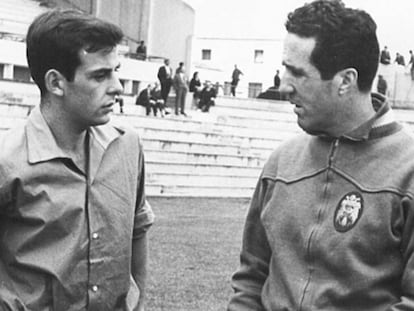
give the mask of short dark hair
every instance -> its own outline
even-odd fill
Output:
[[[80,63],[79,51],[84,48],[87,52],[96,52],[100,50],[113,48],[120,43],[123,37],[122,31],[118,26],[86,14],[80,11],[74,10],[67,10],[55,9],[41,14],[33,21],[28,30],[26,39],[27,45],[27,59],[32,78],[38,86],[42,95],[45,94],[46,90],[44,79],[46,72],[51,69],[57,69],[68,81],[73,81],[76,70]]]
[[[307,38],[315,38],[316,44],[311,56],[311,61],[320,72],[323,80],[330,80],[337,72],[346,68],[353,68],[357,70],[358,74],[358,87],[360,91],[366,92],[370,91],[374,79],[378,68],[379,54],[379,46],[376,31],[376,24],[369,14],[364,11],[348,8],[339,0],[318,0],[301,7],[290,13],[285,25],[288,32]]]

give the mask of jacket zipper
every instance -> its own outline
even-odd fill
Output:
[[[329,180],[329,174],[335,155],[335,153],[338,147],[339,143],[339,139],[335,139],[335,140],[332,145],[331,148],[328,159],[328,168],[325,187],[324,188],[324,195],[326,198],[326,194]],[[317,223],[316,224],[313,228],[309,236],[306,251],[307,258],[311,261],[313,259],[311,253],[311,245],[312,239],[314,235],[319,224],[321,214],[321,210],[319,210],[318,213]],[[307,291],[310,284],[311,278],[312,275],[314,270],[313,266],[309,265],[309,272],[305,287],[304,287],[299,307],[299,311],[302,311],[303,304],[305,297]]]

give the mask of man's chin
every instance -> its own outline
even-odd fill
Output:
[[[306,124],[304,124],[298,117],[298,121],[297,122],[299,127],[305,132],[310,135],[318,136],[321,135],[327,135],[323,131],[313,128],[310,126]]]

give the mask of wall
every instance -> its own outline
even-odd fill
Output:
[[[123,30],[127,38],[127,43],[131,52],[135,52],[138,42],[142,40],[146,42],[148,55],[163,58],[170,58],[173,69],[177,66],[179,62],[184,61],[188,67],[191,63],[191,39],[194,33],[195,13],[193,8],[181,0],[124,0],[120,1],[108,0],[55,0],[62,4],[72,3],[74,7],[81,8],[88,12],[92,10],[92,13],[101,18],[112,22],[120,26]]]
[[[248,97],[248,83],[261,83],[263,86],[263,91],[273,85],[273,78],[277,68],[282,72],[282,68],[281,64],[282,58],[282,40],[256,39],[195,38],[193,44],[192,64],[191,71],[199,71],[201,80],[210,80],[214,82],[219,81],[222,85],[225,82],[230,82],[235,63],[243,73],[237,89],[237,96]],[[264,52],[261,63],[255,63],[255,50],[263,50]],[[211,49],[211,60],[202,60],[202,49]]]
[[[127,82],[125,89],[126,93],[131,94],[132,80],[139,81],[145,85],[157,81],[157,72],[161,63],[153,62],[141,61],[123,57],[120,58],[121,66],[119,72],[119,78]],[[7,79],[13,79],[13,67],[17,66],[28,68],[26,57],[26,47],[25,43],[8,40],[0,40],[0,64],[6,64],[3,67],[3,77]]]
[[[64,8],[72,8],[81,10],[88,13],[93,13],[94,3],[95,5],[96,0],[54,0],[54,1],[59,7]]]
[[[170,64],[174,70],[177,67],[179,62],[185,62],[187,68],[189,68],[191,63],[191,40],[189,40],[194,34],[195,13],[193,8],[180,0],[151,0],[151,25],[149,31],[149,46],[151,54],[164,57],[170,59]]]
[[[378,74],[382,75],[387,82],[388,91],[386,95],[390,100],[393,106],[397,107],[408,108],[414,108],[414,82],[411,78],[409,66],[406,67],[395,64],[385,65],[379,63]],[[373,86],[373,90],[376,91],[377,89],[377,81],[378,75],[374,81]]]

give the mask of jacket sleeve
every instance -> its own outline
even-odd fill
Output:
[[[135,210],[135,214],[133,235],[133,239],[138,239],[143,237],[154,222],[154,214],[150,205],[146,199],[145,192],[145,166],[144,155],[141,142],[139,140],[139,150],[138,152],[139,156],[138,160],[139,170],[137,186],[137,194]]]
[[[403,228],[402,231],[402,239],[401,250],[404,265],[401,280],[401,297],[399,302],[390,307],[389,311],[414,310],[414,200],[412,199],[405,198],[402,202]]]
[[[251,203],[246,219],[243,236],[242,247],[240,258],[240,268],[232,275],[232,286],[234,293],[231,298],[228,307],[227,311],[255,311],[264,310],[261,301],[261,294],[263,286],[268,276],[269,270],[269,264],[271,252],[265,231],[260,218],[266,194],[266,181],[260,178],[254,194]]]

